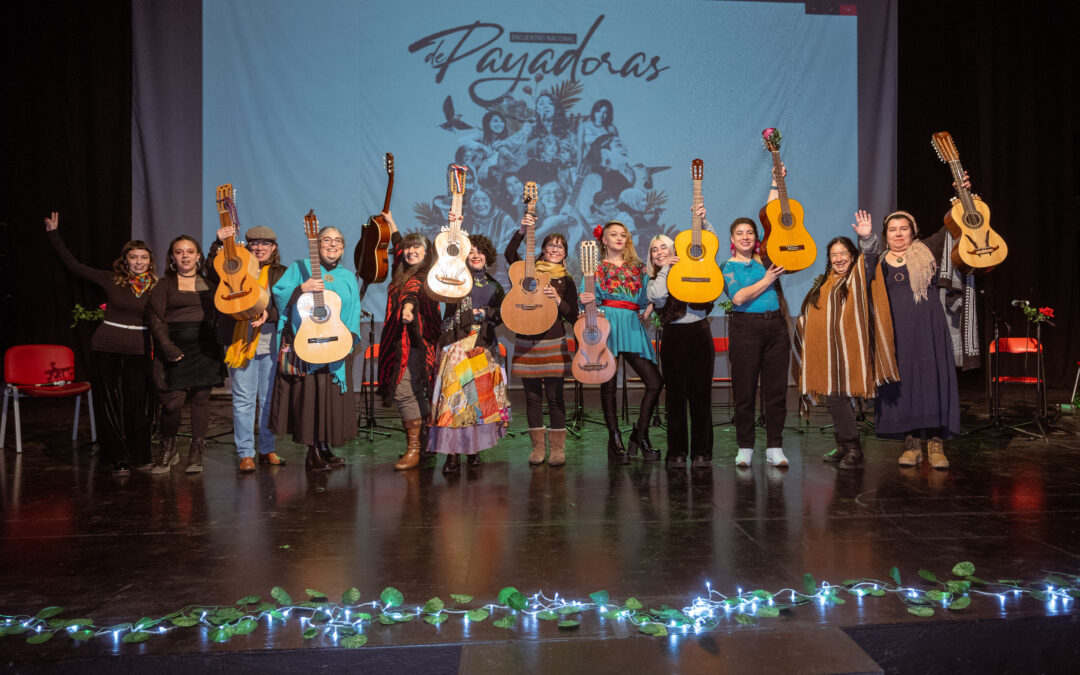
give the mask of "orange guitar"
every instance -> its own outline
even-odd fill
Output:
[[[616,368],[615,358],[606,345],[611,328],[609,322],[598,310],[595,301],[585,305],[585,312],[579,316],[574,326],[577,348],[572,364],[572,372],[575,379],[584,384],[603,384],[614,376]],[[595,275],[598,264],[598,249],[596,241],[583,241],[580,245],[580,262],[583,273],[583,292],[595,294]]]
[[[392,234],[389,225],[380,213],[389,211],[391,196],[394,184],[394,163],[393,154],[388,152],[384,158],[385,167],[388,177],[388,183],[383,207],[381,212],[370,217],[362,228],[360,238],[354,250],[354,263],[357,277],[366,284],[383,282],[386,278],[389,270],[388,249]]]
[[[214,296],[215,306],[220,312],[239,320],[253,319],[260,316],[269,304],[270,294],[258,283],[259,271],[259,262],[247,249],[236,244],[235,235],[224,238],[222,248],[214,260],[214,267],[220,281]],[[224,184],[217,187],[217,207],[222,228],[232,227],[238,230],[239,226],[236,214],[235,193],[232,184]]]
[[[762,247],[772,263],[785,269],[785,273],[796,272],[812,266],[816,259],[817,251],[816,245],[803,224],[803,207],[799,202],[788,197],[779,152],[781,136],[778,130],[771,128],[762,133],[765,147],[772,155],[773,171],[778,186],[779,198],[769,202],[760,210],[759,215],[764,231]]]
[[[526,252],[524,260],[513,263],[508,271],[512,287],[503,300],[500,312],[503,322],[509,330],[520,335],[537,335],[545,332],[558,320],[558,308],[555,299],[544,294],[544,289],[550,286],[550,274],[535,272],[535,228],[531,225],[526,228]],[[536,183],[529,180],[524,187],[523,200],[527,206],[527,212],[535,217],[535,204],[538,192]]]
[[[954,142],[949,132],[939,132],[932,135],[932,144],[942,162],[949,165],[956,187],[957,196],[953,199],[951,209],[944,215],[944,223],[954,240],[950,256],[954,265],[964,273],[987,272],[1003,262],[1009,252],[1005,242],[990,226],[990,209],[978,196],[972,195],[968,188],[963,187],[964,174]]]
[[[719,297],[724,287],[724,280],[716,259],[719,249],[719,240],[713,232],[703,229],[702,219],[697,216],[697,207],[703,204],[702,188],[703,164],[702,159],[693,159],[692,164],[693,204],[692,228],[679,233],[674,240],[674,250],[680,259],[668,273],[668,288],[671,295],[679,300],[690,303],[711,303]]]
[[[297,356],[305,362],[313,364],[327,364],[343,359],[351,352],[353,345],[352,335],[341,319],[341,299],[336,292],[329,290],[302,293],[295,303],[295,311],[302,321],[294,337],[294,349]],[[318,221],[312,209],[304,218],[305,232],[308,239],[311,268],[311,279],[322,280],[318,238]]]
[[[457,165],[451,165],[449,175],[449,184],[452,200],[450,221],[448,226],[444,226],[434,242],[435,260],[425,279],[425,289],[428,295],[434,299],[445,302],[457,303],[472,291],[472,276],[466,262],[471,246],[467,232],[460,228],[461,221],[463,198],[468,167]]]

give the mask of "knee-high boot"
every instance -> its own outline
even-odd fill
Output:
[[[407,438],[407,446],[405,455],[394,465],[394,470],[405,470],[414,468],[419,464],[421,448],[420,439],[422,420],[418,418],[403,421],[404,426]]]
[[[613,386],[601,385],[601,392],[604,417],[609,436],[609,440],[607,448],[609,460],[621,464],[628,464],[630,459],[621,437],[615,399],[615,388],[614,383],[607,383]]]

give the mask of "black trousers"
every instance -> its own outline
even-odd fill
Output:
[[[859,435],[857,429],[855,417],[850,397],[834,396],[826,396],[825,404],[834,424],[834,429],[838,438],[845,441],[857,439]]]
[[[779,312],[751,313],[734,312],[731,316],[729,338],[732,383],[737,441],[739,448],[753,448],[755,436],[755,407],[760,377],[764,401],[767,447],[782,447],[782,433],[786,415],[786,396],[790,354],[790,344],[786,322]]]
[[[92,351],[92,360],[94,373],[92,383],[95,402],[95,415],[102,460],[106,462],[125,462],[133,466],[140,466],[151,462],[152,456],[151,450],[150,361],[144,354],[124,354],[100,351]]]
[[[619,353],[625,362],[640,378],[645,388],[636,427],[639,431],[647,430],[650,425],[652,416],[655,410],[663,384],[663,379],[657,366],[653,361],[635,354]],[[602,406],[606,425],[610,431],[618,429],[617,407],[615,397],[617,386],[617,374],[606,382],[602,384],[600,389]]]
[[[707,319],[685,324],[670,324],[664,327],[660,355],[666,387],[667,457],[685,457],[688,452],[694,457],[712,458],[713,433],[711,411],[712,367],[705,367],[713,353],[711,330]],[[690,423],[688,439],[687,411],[688,403]]]
[[[205,439],[209,421],[209,403],[212,391],[212,387],[192,387],[186,390],[174,390],[158,392],[158,396],[163,406],[160,425],[162,437],[175,437],[179,430],[181,419],[181,410],[186,398],[190,393],[191,435],[192,439]]]
[[[529,377],[522,379],[526,400],[526,414],[529,427],[534,429],[543,427],[543,400],[545,396],[549,405],[550,429],[565,429],[564,380],[559,377],[551,377],[543,378]]]

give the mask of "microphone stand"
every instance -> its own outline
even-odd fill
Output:
[[[371,358],[368,358],[367,350],[365,350],[362,366],[362,376],[361,397],[362,405],[366,419],[363,424],[360,424],[358,415],[358,431],[366,433],[368,441],[373,441],[375,436],[389,437],[393,434],[386,431],[381,431],[377,429],[387,429],[391,431],[398,431],[393,427],[378,424],[375,415],[375,401],[376,397],[375,382],[377,371],[376,361],[374,357],[375,339],[375,325],[373,313],[361,310],[362,319],[366,313],[368,320],[368,348],[371,352]]]

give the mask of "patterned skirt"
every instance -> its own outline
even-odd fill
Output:
[[[475,346],[478,333],[474,333],[446,347],[443,353],[435,383],[428,450],[444,454],[473,454],[492,447],[505,435],[510,419],[510,403],[507,393],[505,372],[489,350]]]
[[[568,342],[565,337],[550,339],[533,340],[519,336],[515,340],[511,371],[512,376],[520,378],[564,378],[570,375],[572,358],[569,351]]]

